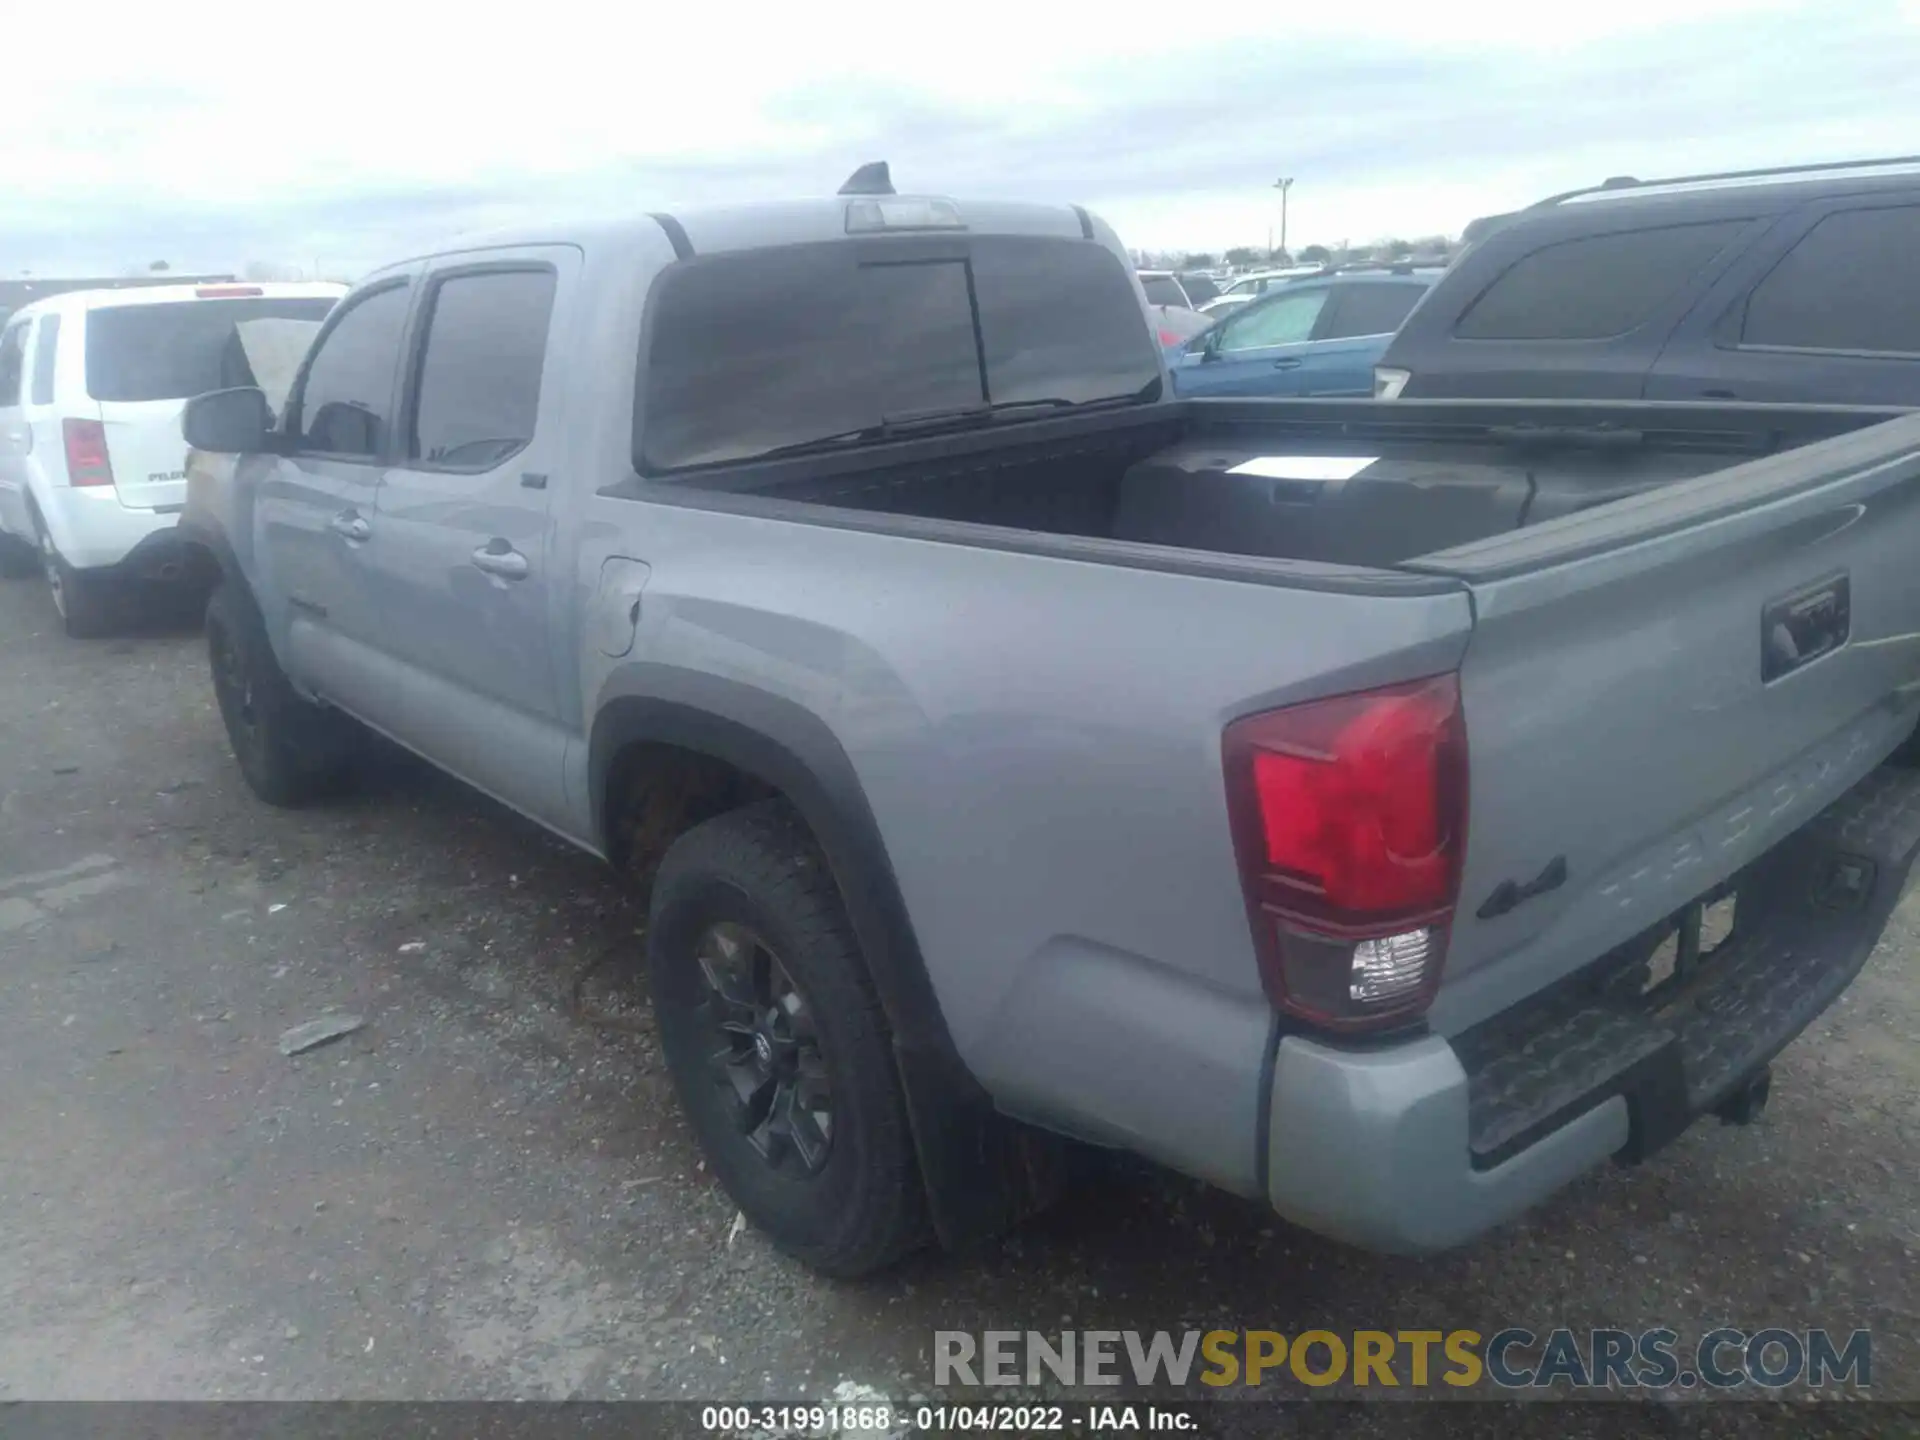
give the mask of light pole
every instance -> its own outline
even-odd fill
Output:
[[[1274,181],[1274,186],[1280,193],[1280,241],[1279,248],[1282,253],[1290,254],[1287,249],[1287,210],[1288,194],[1294,181],[1292,177],[1284,177]]]

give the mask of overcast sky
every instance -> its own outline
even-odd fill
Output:
[[[1920,151],[1920,0],[1625,0],[1527,5],[1476,0],[1354,0],[1322,7],[1057,5],[984,0],[934,7],[857,0],[619,8],[602,0],[544,0],[534,7],[464,8],[406,0],[331,0],[309,5],[180,0],[134,13],[69,4],[18,6],[9,17],[0,166],[0,276],[119,272],[162,258],[180,270],[276,261],[348,276],[440,236],[554,210],[640,209],[831,191],[859,161],[887,158],[901,190],[1086,203],[1140,248],[1264,245],[1280,214],[1273,179],[1293,176],[1288,236],[1293,245],[1456,231],[1468,219],[1620,172],[1647,175]]]

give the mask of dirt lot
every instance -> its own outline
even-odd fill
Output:
[[[1254,1205],[1123,1162],[1106,1163],[1053,1214],[980,1254],[925,1257],[868,1284],[827,1284],[778,1256],[735,1218],[691,1146],[627,973],[641,918],[621,880],[502,811],[408,762],[383,767],[361,798],[306,814],[274,813],[249,797],[226,751],[193,628],[177,624],[102,643],[65,641],[35,582],[0,587],[0,1397],[769,1398],[929,1393],[935,1328],[1549,1329],[1553,1326],[1871,1328],[1875,1396],[1920,1399],[1915,1178],[1920,1149],[1920,996],[1912,969],[1920,912],[1910,900],[1860,983],[1777,1067],[1771,1110],[1750,1130],[1704,1124],[1646,1166],[1595,1175],[1535,1215],[1464,1251],[1428,1262],[1375,1258],[1297,1232]],[[338,1010],[368,1019],[352,1038],[291,1060],[275,1046],[286,1027]]]

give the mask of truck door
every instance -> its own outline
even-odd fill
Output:
[[[383,642],[420,697],[409,737],[468,782],[549,823],[566,822],[562,761],[571,727],[561,716],[554,637],[561,633],[557,608],[568,603],[550,518],[565,395],[549,371],[550,335],[560,333],[580,259],[573,248],[539,246],[497,251],[444,263],[427,275],[412,344],[396,461],[381,487],[375,524],[382,544],[369,552],[375,588],[389,627]]]
[[[283,639],[289,674],[324,697],[383,729],[401,727],[404,687],[383,656],[384,622],[369,582],[371,559],[386,541],[374,532],[375,499],[389,460],[403,340],[413,289],[402,275],[349,298],[330,316],[288,405],[286,454],[248,458],[260,466],[256,523],[262,562],[274,575],[262,592],[284,601],[283,613],[265,617]]]

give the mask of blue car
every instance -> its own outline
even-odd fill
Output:
[[[1171,351],[1169,358],[1175,393],[1182,396],[1372,396],[1373,369],[1403,319],[1442,272],[1402,266],[1383,270],[1334,272],[1280,283]]]

